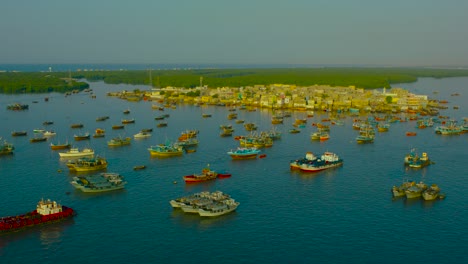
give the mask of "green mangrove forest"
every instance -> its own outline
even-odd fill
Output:
[[[110,71],[41,72],[0,72],[0,93],[35,93],[66,92],[77,89],[81,90],[89,87],[88,82],[102,81],[109,84],[119,84],[148,85],[148,87],[168,87],[166,86],[193,88],[198,86],[202,83],[210,88],[223,87],[234,87],[277,84],[290,84],[300,86],[320,85],[341,86],[348,86],[353,85],[360,88],[370,89],[381,88],[390,88],[392,84],[414,82],[420,77],[442,78],[468,76],[468,69],[405,68],[290,68],[286,69],[204,69],[182,70],[158,70]]]

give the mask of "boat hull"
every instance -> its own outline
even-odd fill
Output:
[[[302,165],[300,166],[300,170],[306,172],[317,172],[337,167],[342,166],[343,162],[336,162],[338,163],[327,164],[319,166],[313,165]]]
[[[0,221],[0,234],[5,233],[17,231],[30,227],[46,224],[49,224],[65,220],[74,216],[76,213],[73,209],[62,205],[62,212],[46,215],[41,215],[35,210],[26,214],[15,216],[3,217]]]

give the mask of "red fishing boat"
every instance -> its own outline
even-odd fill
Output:
[[[20,229],[37,225],[51,223],[63,220],[71,217],[75,215],[75,211],[71,208],[61,205],[54,201],[48,200],[40,200],[37,205],[36,210],[21,215],[2,217],[0,219],[0,233],[20,230]]]
[[[201,182],[205,181],[212,180],[216,179],[218,174],[214,171],[210,170],[210,168],[208,167],[203,169],[201,174],[195,174],[183,176],[184,181],[187,183],[192,183]]]
[[[218,178],[227,178],[232,176],[232,174],[226,171],[221,171],[223,172],[218,172],[217,175]]]

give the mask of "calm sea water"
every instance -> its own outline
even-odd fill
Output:
[[[73,220],[0,236],[0,263],[54,263],[60,261],[68,263],[341,263],[463,263],[468,249],[468,207],[466,174],[468,135],[450,136],[436,135],[432,129],[417,130],[417,137],[405,137],[405,131],[416,131],[415,122],[393,123],[388,133],[378,133],[374,144],[360,145],[355,142],[357,132],[352,129],[353,117],[345,117],[344,125],[331,127],[331,139],[326,142],[311,141],[312,124],[328,116],[317,113],[299,134],[287,134],[295,118],[305,118],[305,112],[297,112],[282,125],[275,126],[284,135],[272,148],[263,150],[267,158],[247,161],[232,161],[226,152],[238,146],[237,140],[219,137],[219,125],[233,123],[236,135],[247,135],[242,125],[227,120],[228,109],[221,107],[199,107],[183,105],[160,112],[151,109],[151,102],[129,102],[104,95],[109,91],[130,90],[143,86],[109,85],[99,82],[90,84],[97,98],[93,99],[85,93],[65,97],[60,94],[38,95],[0,95],[0,135],[15,145],[15,155],[0,157],[0,215],[13,215],[33,210],[39,198],[51,198],[75,209],[79,213]],[[73,177],[55,151],[50,150],[49,144],[68,140],[79,147],[92,147],[109,161],[108,171],[121,173],[129,181],[125,190],[91,195],[76,191],[69,183]],[[168,201],[197,191],[225,191],[241,203],[236,212],[211,220],[173,210]],[[441,113],[460,121],[467,116],[468,78],[431,79],[426,77],[415,83],[400,85],[414,92],[449,101],[449,108]],[[447,195],[447,199],[428,202],[420,200],[392,199],[390,188],[406,179],[437,183]],[[151,158],[147,150],[149,146],[176,139],[186,129],[200,130],[197,152],[174,158],[163,159]],[[290,172],[289,161],[304,156],[308,150],[320,155],[324,151],[337,152],[344,160],[344,167],[313,174]],[[215,170],[228,170],[234,175],[230,178],[185,186],[181,176],[199,171],[208,164]],[[403,157],[412,148],[427,152],[435,164],[420,170],[408,170],[403,165]],[[154,128],[153,137],[142,140],[134,140],[130,146],[110,149],[105,142],[115,136],[132,136],[144,128]],[[271,112],[264,110],[250,112],[238,110],[239,119],[256,123],[260,131],[271,129]],[[42,128],[45,120],[55,121],[48,129],[54,129],[58,134],[46,143],[29,143],[33,128]],[[106,137],[73,143],[73,134],[93,131],[97,128],[107,129]],[[29,111],[14,112],[6,110],[6,105],[14,102],[29,103]],[[112,125],[119,124],[123,118],[135,118],[137,123],[127,125],[124,130],[111,130]],[[157,128],[154,116],[169,113],[168,127]],[[28,130],[28,137],[11,137],[12,130]],[[72,123],[83,123],[85,128],[78,130],[69,128]],[[132,171],[134,165],[146,164],[147,170]],[[111,116],[106,122],[95,122],[97,116]],[[202,118],[202,113],[211,113],[213,118]],[[130,116],[122,113],[128,107],[131,111]],[[460,105],[460,110],[453,110],[452,105]],[[461,96],[449,96],[457,91]]]

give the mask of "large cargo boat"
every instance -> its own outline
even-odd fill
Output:
[[[17,231],[24,228],[42,224],[46,224],[55,222],[63,220],[71,217],[75,215],[75,211],[71,208],[61,205],[54,201],[48,200],[40,200],[37,205],[36,210],[20,215],[13,216],[9,216],[0,218],[0,233],[7,232]]]

